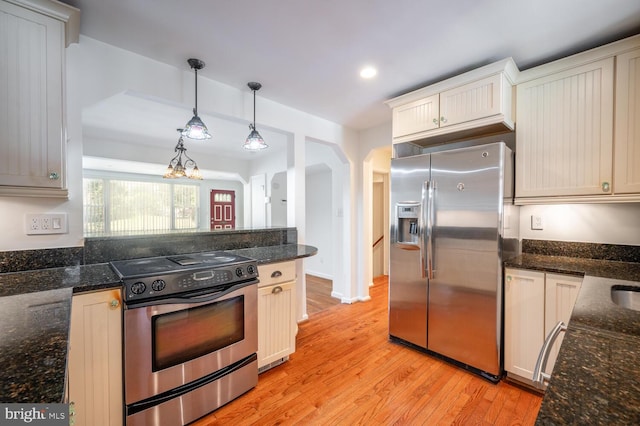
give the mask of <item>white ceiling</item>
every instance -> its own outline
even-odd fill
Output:
[[[260,96],[355,129],[366,129],[390,121],[391,113],[383,101],[423,86],[477,67],[511,56],[521,70],[640,32],[640,0],[459,0],[453,1],[411,0],[123,0],[61,0],[81,9],[81,33],[95,39],[189,71],[187,57],[201,58],[207,66],[198,74],[245,91],[248,80],[262,82]],[[133,128],[158,129],[157,139],[165,139],[174,129],[165,126],[191,114],[184,105],[169,105],[131,92],[116,96],[83,112],[84,131],[142,143],[152,143],[141,135],[132,135]],[[245,123],[214,123],[220,118],[202,116],[204,122],[218,134],[223,133],[229,142],[224,155],[248,157],[239,146],[249,132]],[[153,112],[136,118],[155,124],[141,127],[137,122],[128,127],[127,108]],[[285,136],[259,129],[275,151],[286,146]],[[360,79],[359,71],[365,64],[377,67],[379,75],[369,80]],[[197,144],[189,143],[196,153]]]
[[[81,33],[112,45],[188,70],[187,57],[201,58],[208,65],[199,74],[243,90],[249,80],[263,83],[260,96],[356,129],[369,128],[390,120],[390,111],[383,101],[424,85],[509,56],[523,69],[563,56],[640,32],[640,0],[438,0],[160,0],[62,0],[81,9]],[[362,80],[357,73],[364,64],[374,64],[380,72],[373,80]]]

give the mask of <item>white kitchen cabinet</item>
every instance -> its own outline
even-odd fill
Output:
[[[590,63],[532,80],[517,86],[516,197],[542,197],[609,194],[612,189],[613,116],[614,58],[607,58],[602,60]]]
[[[504,355],[505,369],[509,377],[531,385],[536,362],[545,339],[560,320],[568,324],[582,281],[582,277],[558,274],[547,274],[538,271],[505,269],[505,312]],[[551,374],[563,338],[561,334],[552,347],[545,372]]]
[[[503,60],[401,96],[386,102],[392,109],[392,134],[394,143],[413,141],[460,132],[469,132],[474,129],[501,123],[503,129],[513,129],[514,125],[512,117],[512,87],[518,71],[512,58]]]
[[[62,3],[45,1],[22,0],[0,1],[0,48],[3,53],[0,58],[0,110],[0,195],[67,197],[65,173],[65,148],[66,142],[64,92],[65,42],[77,41],[78,10]]]
[[[69,400],[75,406],[75,424],[79,426],[85,425],[100,426],[120,426],[123,422],[122,340],[122,322],[121,291],[113,290],[85,293],[73,296],[72,302],[69,356],[68,360]]]
[[[394,138],[411,135],[438,128],[439,118],[439,94],[434,95],[393,108],[392,119],[392,133]]]
[[[520,377],[532,378],[535,365],[539,351],[544,341],[544,315],[545,293],[544,273],[524,270],[505,270],[505,311],[504,334],[504,358],[505,370]]]
[[[633,194],[640,194],[640,126],[637,125],[640,121],[640,48],[617,56],[616,61],[616,97],[615,120],[614,187],[616,193]]]
[[[290,261],[263,265],[259,265],[258,269],[260,281],[258,288],[258,365],[260,373],[276,366],[288,359],[290,354],[295,351],[295,339],[297,334],[295,284],[295,262]]]
[[[517,88],[516,184],[516,204],[528,204],[580,202],[640,202],[640,132],[637,125],[640,119],[640,36],[635,36],[521,72]]]

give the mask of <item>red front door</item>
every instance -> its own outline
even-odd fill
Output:
[[[235,229],[235,191],[223,190],[211,190],[210,199],[210,210],[211,224],[210,229]]]

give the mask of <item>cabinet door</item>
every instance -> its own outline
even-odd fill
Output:
[[[613,134],[613,57],[601,60],[517,85],[516,197],[524,197],[590,195],[611,193]]]
[[[640,121],[640,48],[617,57],[616,68],[616,104],[615,127],[615,149],[614,166],[615,172],[614,189],[615,193],[640,193],[640,126],[637,125]]]
[[[438,94],[393,108],[392,135],[395,138],[433,129],[438,128],[439,112],[439,96]]]
[[[69,361],[69,399],[75,406],[75,425],[91,425],[118,426],[123,424],[122,361],[122,324],[121,295],[119,290],[109,290],[73,296],[71,318]]]
[[[258,369],[288,355],[295,351],[296,322],[295,317],[295,281],[258,288]]]
[[[531,271],[508,269],[505,272],[505,311],[504,362],[506,371],[521,377],[531,380],[537,359],[538,353],[544,342],[544,314],[545,292],[544,273]]]
[[[7,186],[53,188],[59,189],[64,187],[64,169],[63,94],[62,87],[64,44],[64,22],[5,2],[0,2],[0,49],[3,53],[0,57],[0,107],[0,185]]]
[[[553,274],[546,274],[545,279],[545,338],[560,320],[568,324],[574,306],[583,280],[581,277]],[[551,374],[562,342],[565,334],[561,332],[550,351],[545,372]]]
[[[501,74],[498,74],[440,93],[440,127],[448,126],[491,116],[502,112],[501,104],[502,100],[501,89]]]

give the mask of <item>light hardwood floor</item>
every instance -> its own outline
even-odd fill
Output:
[[[332,288],[332,280],[322,278],[307,274],[305,275],[306,281],[307,311],[308,315],[313,315],[332,306],[341,304],[340,300],[331,296]]]
[[[533,425],[541,403],[541,396],[504,382],[494,385],[468,372],[420,352],[389,341],[387,326],[387,278],[381,276],[370,290],[372,300],[368,302],[335,305],[311,315],[309,320],[299,325],[296,351],[287,362],[260,375],[257,387],[211,414],[193,423],[197,426],[218,425],[523,425]]]

